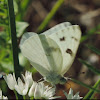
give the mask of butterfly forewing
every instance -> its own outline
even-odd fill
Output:
[[[63,22],[63,23],[57,25],[46,31],[40,34],[42,34],[49,35],[53,33],[55,33],[66,28],[67,26],[71,26],[71,23],[67,22]]]
[[[65,28],[62,28],[60,29],[60,26],[59,27],[60,30],[57,31],[55,33],[55,31],[50,34],[49,33],[49,37],[55,41],[58,45],[61,50],[63,58],[63,62],[62,66],[61,73],[58,73],[62,75],[66,73],[66,72],[70,67],[73,62],[74,59],[77,51],[78,47],[80,41],[81,33],[80,29],[78,25],[66,26],[66,28],[64,23],[63,26]],[[52,31],[50,30],[52,29],[48,30],[48,31]]]

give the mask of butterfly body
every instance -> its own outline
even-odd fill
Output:
[[[58,73],[52,72],[48,73],[48,74],[44,79],[48,82],[49,82],[54,85],[57,84],[65,84],[67,81],[67,79],[62,76],[57,74]]]
[[[29,32],[24,34],[22,38],[20,43],[20,47],[21,51],[25,57],[29,60],[32,66],[49,82],[53,84],[59,84],[57,83],[63,84],[67,81],[65,77],[64,79],[64,75],[68,70],[71,66],[74,60],[79,44],[81,36],[81,32],[79,26],[77,25],[72,25],[68,22],[64,22],[64,23],[59,24],[48,30],[44,32],[39,35],[33,32]]]

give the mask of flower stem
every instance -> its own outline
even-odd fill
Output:
[[[17,92],[14,90],[14,93],[16,97],[16,100],[18,100]]]
[[[25,95],[23,95],[23,99],[26,100]]]
[[[34,97],[31,97],[30,100],[34,100]]]

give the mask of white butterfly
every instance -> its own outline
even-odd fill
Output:
[[[32,66],[43,76],[45,80],[52,83],[52,84],[56,84],[61,83],[59,84],[64,84],[67,80],[64,76],[64,75],[68,70],[71,66],[73,62],[79,45],[81,36],[81,31],[78,25],[72,25],[68,22],[64,22],[64,23],[59,24],[50,29],[45,32],[44,32],[39,35],[35,33],[31,32],[28,32],[24,34],[22,38],[20,43],[20,47],[21,51],[25,57],[29,60]]]

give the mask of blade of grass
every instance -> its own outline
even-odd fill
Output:
[[[44,20],[40,25],[37,30],[37,33],[41,33],[39,32],[43,31],[43,29],[45,29],[47,25],[53,17],[57,11],[61,6],[63,4],[64,0],[57,0],[56,4],[54,6],[50,12],[49,13]]]
[[[90,99],[91,100],[95,92],[94,90],[90,90],[83,99],[86,100],[86,99]],[[100,84],[100,80],[98,81],[97,81],[93,87],[94,88],[96,89]]]
[[[87,47],[94,52],[99,55],[100,55],[100,50],[95,47],[91,45],[86,45],[86,47]]]
[[[13,0],[8,0],[8,6],[9,18],[9,22],[10,24],[9,27],[10,25],[9,29],[11,36],[12,45],[13,57],[14,69],[16,78],[17,78],[21,75],[20,72],[19,62],[18,55],[18,46],[17,41],[16,32],[15,19],[14,11]],[[22,99],[22,96],[21,96],[17,94],[19,99]],[[17,98],[16,97],[16,99],[17,99]]]
[[[96,74],[100,75],[100,70],[95,68],[95,67],[89,64],[85,61],[81,59],[77,59],[83,64],[87,66],[85,67],[87,67],[93,72]]]
[[[71,79],[72,81],[82,86],[92,90],[96,92],[100,93],[100,90],[96,89],[95,88],[88,85],[80,81],[76,80],[72,78]]]
[[[8,4],[9,12],[8,10],[9,14],[9,18],[10,28],[9,26],[11,37],[12,45],[13,57],[14,65],[14,69],[16,77],[17,79],[20,75],[20,70],[18,56],[18,46],[17,42],[16,31],[15,20],[14,9],[13,4],[13,0],[8,0]]]

